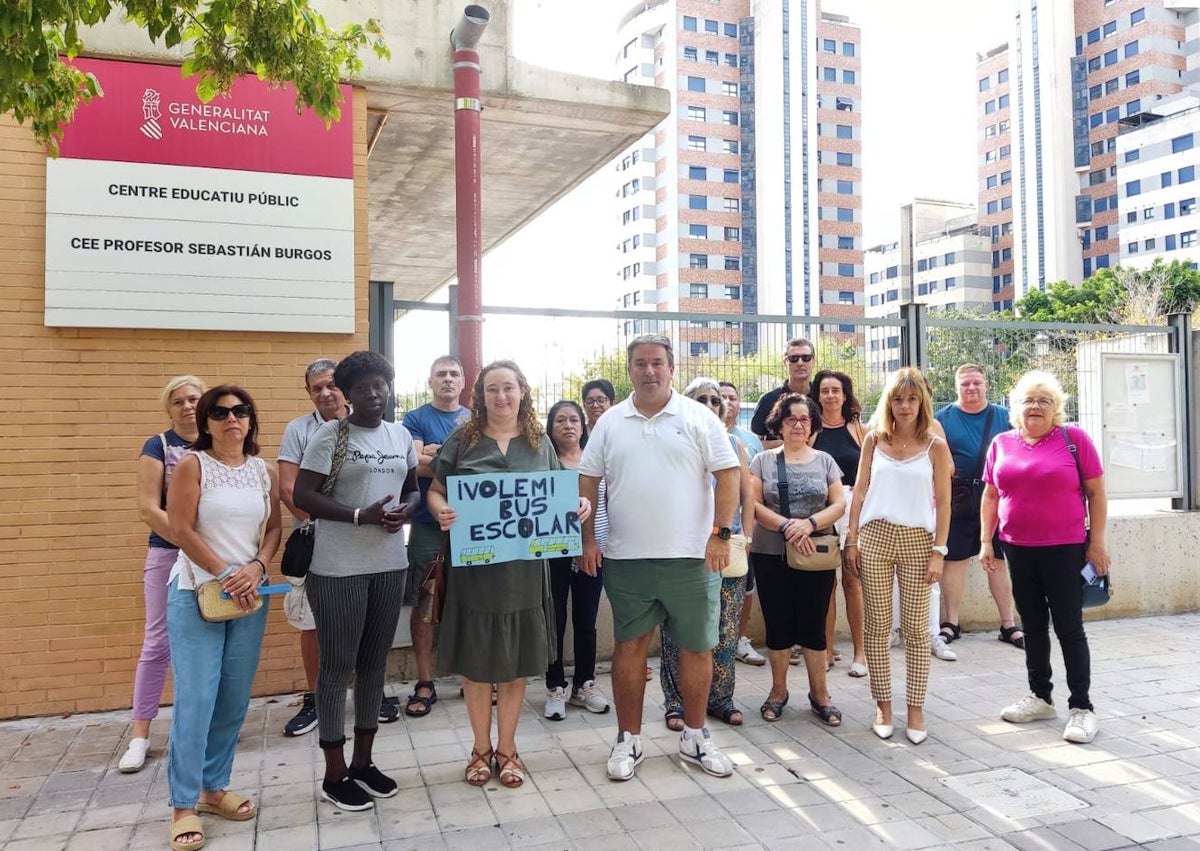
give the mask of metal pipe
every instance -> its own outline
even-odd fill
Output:
[[[458,343],[456,352],[463,366],[465,383],[461,401],[468,405],[472,387],[482,365],[482,303],[481,280],[482,230],[480,113],[481,69],[479,53],[475,50],[490,19],[490,13],[481,5],[466,6],[462,18],[449,36],[452,48],[455,118],[456,233]]]

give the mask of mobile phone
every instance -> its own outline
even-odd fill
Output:
[[[1095,584],[1098,578],[1098,575],[1092,563],[1088,561],[1081,570],[1081,574],[1085,580],[1088,585]]]

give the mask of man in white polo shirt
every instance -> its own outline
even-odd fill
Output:
[[[733,764],[710,739],[704,720],[712,673],[712,649],[718,641],[720,571],[728,564],[730,525],[738,499],[740,468],[721,423],[709,410],[671,390],[674,362],[670,339],[657,334],[635,338],[627,347],[627,368],[635,392],[597,421],[579,465],[581,495],[597,503],[600,478],[606,480],[609,530],[603,561],[603,579],[614,617],[613,691],[619,732],[606,769],[612,780],[629,780],[644,756],[640,740],[647,649],[656,626],[665,625],[680,646],[680,674],[685,726],[679,743],[680,756],[716,776],[730,776]],[[594,577],[602,567],[592,519],[584,522],[581,568]]]

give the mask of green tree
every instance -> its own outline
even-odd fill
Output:
[[[272,83],[292,83],[297,91],[297,108],[308,106],[329,123],[340,118],[340,79],[361,70],[360,50],[368,46],[382,59],[390,56],[377,20],[348,25],[339,31],[332,30],[306,0],[175,0],[6,0],[0,4],[0,113],[11,113],[20,124],[29,123],[38,142],[57,154],[57,143],[79,104],[103,94],[96,79],[59,58],[74,59],[84,48],[78,28],[98,24],[119,13],[168,48],[185,45],[184,76],[198,76],[197,95],[205,102],[228,90],[236,78],[249,73]]]
[[[1044,290],[1033,290],[1014,304],[1014,310],[1023,320],[1032,321],[1083,323],[1120,323],[1128,296],[1123,287],[1118,275],[1118,269],[1104,268],[1077,286],[1064,281],[1055,282]]]
[[[1200,302],[1200,273],[1189,264],[1179,260],[1166,263],[1158,256],[1147,269],[1135,269],[1121,266],[1101,269],[1077,286],[1062,281],[1054,283],[1044,291],[1034,290],[1013,306],[1021,319],[1035,321],[1129,324],[1158,324],[1166,314],[1195,311]]]

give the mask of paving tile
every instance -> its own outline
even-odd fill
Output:
[[[1091,851],[1107,851],[1125,846],[1127,842],[1127,838],[1115,832],[1108,827],[1091,819],[1053,826],[1054,832]]]
[[[128,825],[121,827],[114,827],[78,832],[73,834],[66,847],[66,851],[111,851],[124,847],[133,832],[133,825]]]
[[[500,828],[510,845],[514,848],[524,849],[534,846],[538,846],[567,841],[566,835],[557,818],[550,816],[501,823]]]
[[[346,818],[332,820],[328,822],[321,822],[317,825],[319,845],[320,849],[340,849],[355,845],[380,841],[379,828],[372,811],[361,813],[345,813]]]
[[[606,809],[598,809],[591,811],[570,813],[559,816],[559,822],[568,838],[574,842],[584,839],[623,833],[624,829],[612,813]]]

